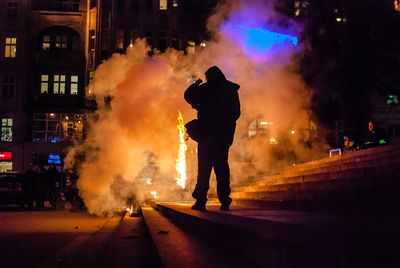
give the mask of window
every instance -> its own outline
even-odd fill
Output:
[[[33,116],[33,127],[32,134],[33,142],[56,143],[63,142],[65,138],[75,138],[82,139],[84,115],[80,114],[72,114],[50,113],[35,113]]]
[[[120,50],[123,50],[124,48],[124,30],[122,29],[117,29],[116,46],[116,48]]]
[[[140,38],[139,37],[139,30],[137,29],[131,29],[130,32],[130,45],[133,45],[135,43],[136,39]]]
[[[124,10],[124,1],[126,0],[117,0],[117,9],[119,12],[123,12]]]
[[[386,103],[389,105],[398,105],[399,103],[399,96],[397,95],[388,95],[388,97]]]
[[[78,76],[74,75],[72,75],[71,78],[71,84],[70,91],[71,89],[70,93],[73,95],[77,95],[78,93]]]
[[[48,92],[48,84],[49,76],[47,75],[41,75],[41,93],[43,94],[47,94]]]
[[[67,49],[67,40],[68,40],[67,36],[63,35],[62,36],[58,35],[56,36],[55,37],[55,47],[59,49]]]
[[[309,5],[309,2],[307,1],[302,0],[298,1],[295,1],[294,4],[294,13],[295,17],[304,16],[308,15],[307,14],[307,10]]]
[[[47,1],[48,5],[48,9],[50,10],[67,11],[79,11],[79,4],[80,0],[49,0]]]
[[[95,30],[90,30],[89,33],[89,51],[91,51],[95,50],[95,41],[96,39]]]
[[[150,32],[146,32],[145,35],[146,40],[148,45],[151,46],[152,46],[152,33]]]
[[[19,3],[11,1],[13,2],[8,2],[7,9],[7,19],[16,19],[18,15],[18,4]]]
[[[15,77],[5,77],[3,78],[2,93],[2,98],[7,99],[11,99],[14,97],[15,85]]]
[[[61,114],[49,113],[35,113],[33,120],[33,142],[49,142],[56,143],[61,141],[61,129],[60,118]]]
[[[6,37],[5,40],[5,52],[4,56],[7,58],[15,58],[16,56],[16,44],[17,38],[13,37]]]
[[[91,9],[97,6],[97,0],[90,0],[90,9]]]
[[[394,0],[394,7],[395,11],[396,11],[400,12],[400,0]]]
[[[1,138],[0,140],[3,142],[11,142],[12,140],[12,131],[13,119],[9,118],[2,118],[1,123]]]
[[[132,11],[137,11],[139,8],[139,0],[131,0],[131,5],[130,7]]]
[[[160,32],[159,37],[159,48],[161,51],[165,51],[165,50],[167,47],[166,33],[164,32]]]
[[[46,35],[42,37],[42,49],[43,51],[47,51],[50,50],[50,36],[48,35]]]
[[[160,0],[159,5],[159,9],[162,10],[167,10],[167,0]]]
[[[146,9],[147,13],[152,13],[153,9],[153,0],[145,0],[146,4]]]
[[[178,7],[178,1],[177,0],[173,0],[173,7]]]
[[[94,71],[90,71],[89,74],[89,86],[95,85],[94,84],[94,78],[95,72]]]
[[[65,94],[65,84],[66,76],[64,75],[54,75],[53,84],[53,93],[56,94]]]

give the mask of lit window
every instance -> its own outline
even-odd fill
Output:
[[[89,74],[89,86],[92,86],[94,83],[94,78],[95,72],[94,71],[90,71]]]
[[[399,96],[395,95],[388,95],[388,98],[386,102],[389,105],[398,105],[399,103]]]
[[[12,131],[13,119],[9,118],[2,118],[1,124],[2,122],[1,129],[1,141],[6,142],[11,142],[12,140]]]
[[[47,51],[50,50],[50,37],[49,35],[45,35],[44,37],[43,35],[42,44],[42,49],[43,51]]]
[[[162,10],[167,10],[167,0],[160,0],[159,4],[160,2],[159,9]]]
[[[65,84],[66,76],[64,75],[54,75],[53,88],[53,93],[56,94],[65,94]]]
[[[7,99],[11,99],[14,97],[15,85],[15,78],[13,77],[4,77],[3,79],[2,94],[2,98]]]
[[[56,36],[55,39],[55,47],[61,49],[66,49],[67,47],[67,36],[63,36],[65,35],[61,36]]]
[[[48,92],[48,80],[49,76],[47,75],[41,75],[41,93],[43,94],[47,94]]]
[[[8,58],[15,58],[16,56],[16,42],[17,38],[11,37],[6,37],[5,42],[5,57]]]
[[[73,76],[75,75],[71,76],[71,94],[73,95],[77,95],[78,93],[78,76]]]
[[[395,11],[396,11],[400,12],[400,0],[395,0],[394,3],[394,7]]]
[[[10,1],[9,3],[8,1],[7,10],[7,19],[13,19],[17,18],[18,14],[18,3],[16,2]]]
[[[173,0],[173,7],[178,7],[178,1],[177,0]]]

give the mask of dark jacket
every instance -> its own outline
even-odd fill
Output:
[[[215,66],[209,69],[206,73],[208,80],[207,82],[200,85],[196,84],[192,84],[185,92],[184,96],[186,101],[194,108],[198,110],[198,118],[201,130],[200,138],[199,142],[212,145],[219,144],[226,146],[230,146],[232,143],[236,125],[236,121],[240,116],[240,104],[238,94],[239,85],[225,79],[225,77],[219,68]]]

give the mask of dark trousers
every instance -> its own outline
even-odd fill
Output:
[[[230,172],[229,168],[228,161],[229,146],[215,145],[211,145],[199,143],[198,146],[198,172],[197,183],[194,191],[192,195],[199,202],[207,202],[207,192],[209,188],[209,181],[211,173],[213,167],[216,175],[217,183],[217,191],[218,197],[220,202],[224,204],[231,204],[232,200],[229,196],[231,191],[230,186]]]

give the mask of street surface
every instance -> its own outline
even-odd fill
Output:
[[[0,253],[1,267],[120,267],[128,265],[130,267],[159,267],[159,261],[150,238],[146,230],[142,217],[137,218],[120,215],[108,217],[98,217],[84,212],[56,211],[52,210],[32,211],[26,211],[14,208],[0,208]]]

